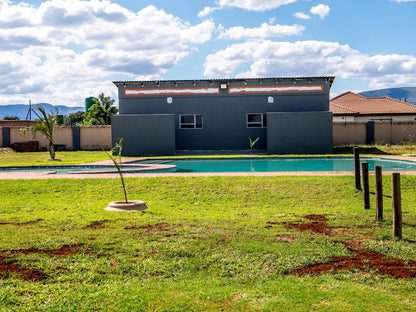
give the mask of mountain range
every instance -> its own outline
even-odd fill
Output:
[[[403,87],[399,88],[389,88],[370,91],[362,92],[358,94],[368,97],[381,97],[385,96],[404,101],[414,104],[416,104],[416,87]]]
[[[57,110],[60,115],[67,115],[74,112],[81,111],[85,111],[85,107],[70,107],[62,105],[56,106],[46,103],[40,103],[36,104],[32,104],[32,108],[31,119],[33,120],[38,118],[34,112],[40,113],[34,108],[39,105],[43,107],[46,113],[52,113],[54,114]],[[29,121],[29,113],[28,115],[29,109],[29,105],[21,104],[13,104],[11,105],[0,105],[0,120],[7,116],[17,116],[21,120],[25,120],[27,115]]]

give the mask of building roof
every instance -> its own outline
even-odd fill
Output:
[[[151,80],[131,81],[112,81],[117,86],[125,84],[150,83],[163,83],[161,84],[170,83],[175,83],[204,82],[215,83],[236,82],[259,81],[275,80],[274,81],[288,80],[293,81],[302,80],[306,80],[325,79],[329,83],[331,88],[333,82],[335,78],[334,76],[312,76],[308,77],[279,77],[257,78],[235,78],[213,79],[190,79],[182,80],[184,79],[172,80],[157,80],[149,81]]]
[[[330,100],[330,110],[334,116],[338,116],[353,115],[357,116],[359,115],[364,116],[373,115],[416,115],[416,105],[405,102],[388,97],[367,97],[348,91]]]

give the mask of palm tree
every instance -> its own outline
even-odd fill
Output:
[[[31,126],[27,127],[21,129],[21,134],[25,135],[27,130],[30,130],[32,134],[32,138],[35,138],[38,132],[44,136],[48,142],[49,152],[51,160],[55,160],[54,134],[55,126],[56,128],[58,112],[55,114],[46,114],[45,110],[40,105],[35,108],[40,112],[41,116],[40,117],[40,121]]]

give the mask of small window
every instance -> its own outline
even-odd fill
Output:
[[[179,128],[182,129],[202,129],[202,115],[194,114],[190,114],[188,115],[179,115]]]
[[[266,128],[267,126],[267,114],[261,113],[248,113],[247,116],[246,120],[247,128]]]

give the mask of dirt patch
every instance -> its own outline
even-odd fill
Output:
[[[126,230],[145,229],[149,231],[153,230],[164,231],[168,231],[169,229],[168,224],[164,223],[160,223],[160,224],[151,225],[137,226],[133,226],[123,228]]]
[[[343,270],[357,269],[366,272],[374,272],[399,278],[416,278],[416,261],[411,260],[405,261],[401,259],[392,258],[388,258],[383,254],[370,251],[363,248],[362,242],[355,240],[341,242],[353,255],[346,257],[332,257],[328,262],[312,264],[305,267],[292,270],[285,274],[295,274],[300,276],[310,274],[317,274],[325,272],[335,272]],[[327,216],[313,215],[302,216],[309,220],[315,220],[317,221],[302,223],[286,223],[286,228],[292,229],[294,228],[300,231],[304,231],[309,230],[315,233],[331,236],[339,235],[326,225]]]
[[[52,250],[45,250],[34,248],[25,249],[11,250],[3,250],[2,253],[7,252],[13,255],[14,254],[23,254],[27,255],[28,254],[41,253],[49,255],[58,256],[65,256],[77,253],[82,245],[83,244],[74,244],[72,245],[63,245],[61,248]]]
[[[16,263],[12,263],[8,262],[5,258],[0,256],[0,274],[2,275],[6,275],[11,273],[14,274],[18,274],[20,275],[22,279],[29,281],[40,281],[48,278],[49,276],[45,273],[39,270],[35,269],[31,269],[25,268],[22,266]]]
[[[298,237],[297,235],[287,235],[283,234],[281,235],[277,235],[276,237],[278,242],[287,242],[287,243],[295,241],[299,238]]]
[[[37,220],[25,222],[19,223],[2,222],[0,222],[0,225],[10,225],[23,226],[32,225],[39,222],[43,221],[43,219],[37,219]]]
[[[104,223],[110,222],[110,220],[101,220],[99,221],[94,221],[90,223],[90,224],[85,227],[86,228],[93,229],[104,228]]]

